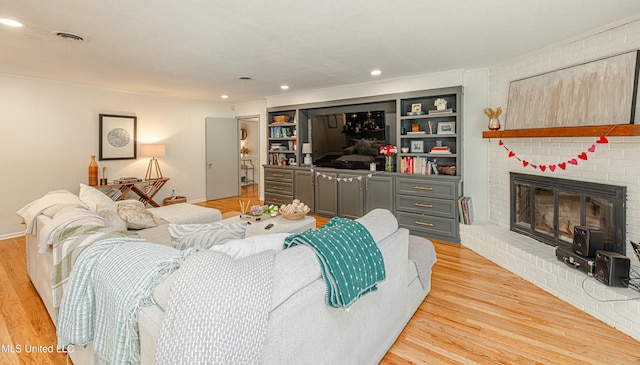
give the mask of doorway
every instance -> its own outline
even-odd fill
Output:
[[[239,185],[242,188],[250,188],[259,191],[260,173],[260,137],[259,116],[238,117],[238,123],[240,130],[240,155],[239,174],[240,178]]]
[[[240,194],[238,167],[240,162],[238,152],[240,148],[239,138],[239,130],[237,120],[230,118],[216,118],[208,117],[205,122],[206,128],[206,200],[213,200],[236,196]]]

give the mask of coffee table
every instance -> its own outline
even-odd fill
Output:
[[[247,237],[257,235],[276,233],[297,233],[302,232],[316,228],[316,222],[315,218],[308,216],[298,220],[289,220],[281,216],[277,216],[260,222],[248,222],[248,223],[245,235]],[[221,220],[220,222],[227,223],[236,223],[246,221],[241,219],[239,215],[237,216]],[[264,228],[269,224],[274,224],[269,230]]]

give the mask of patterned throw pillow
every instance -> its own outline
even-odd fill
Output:
[[[127,224],[118,214],[118,213],[105,206],[98,204],[96,207],[96,213],[110,223],[110,227],[118,231],[127,231]]]
[[[232,240],[244,238],[247,224],[247,222],[234,223],[228,224],[217,222],[209,224],[169,224],[169,231],[171,238],[174,247],[181,250],[191,247],[199,246],[207,249],[213,246],[222,244]]]
[[[117,213],[126,223],[128,229],[141,229],[155,227],[157,224],[152,213],[148,211],[142,202],[135,200],[124,200],[117,203]]]

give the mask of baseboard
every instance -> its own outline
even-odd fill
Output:
[[[0,240],[4,240],[18,237],[25,236],[25,233],[23,232],[13,232],[15,233],[10,233],[2,235],[0,235]]]

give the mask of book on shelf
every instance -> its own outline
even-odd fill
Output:
[[[433,154],[451,154],[450,148],[448,147],[433,147],[430,149],[430,153]]]
[[[142,182],[143,180],[138,178],[132,177],[125,177],[127,178],[122,178],[115,180],[114,181],[115,184],[125,184],[135,182]]]
[[[433,162],[424,157],[418,156],[409,156],[400,158],[400,166],[398,171],[402,173],[409,174],[439,175],[439,172],[437,170],[437,165]]]
[[[473,208],[472,201],[470,197],[461,197],[458,201],[458,206],[459,212],[460,222],[468,225],[473,223]]]

